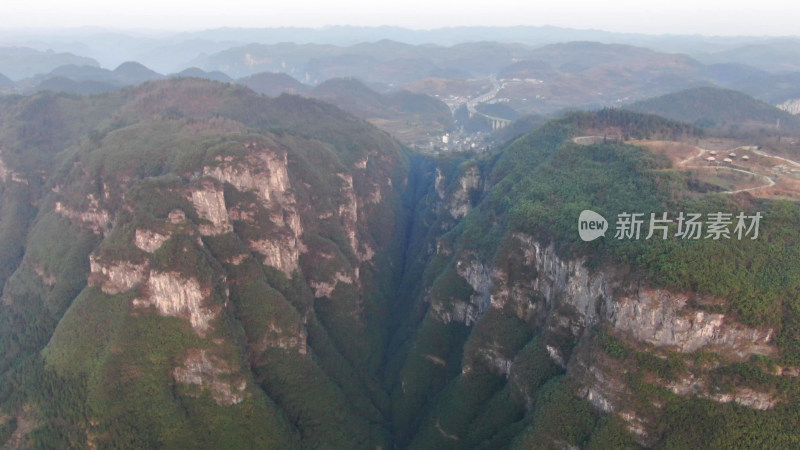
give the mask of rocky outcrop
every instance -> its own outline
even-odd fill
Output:
[[[354,280],[353,276],[343,272],[337,272],[330,281],[322,281],[318,282],[312,281],[308,284],[314,289],[315,298],[329,297],[336,287],[338,283],[342,282],[343,283],[352,284]]]
[[[772,330],[761,330],[726,321],[724,314],[713,314],[691,308],[689,295],[638,285],[621,285],[612,270],[591,271],[583,265],[583,259],[565,260],[557,255],[553,246],[543,246],[528,236],[518,233],[515,237],[526,262],[538,274],[534,281],[508,282],[501,272],[494,276],[499,280],[491,297],[494,305],[499,306],[509,301],[525,303],[529,294],[537,294],[544,299],[549,311],[565,307],[574,314],[558,314],[558,319],[549,321],[549,326],[566,326],[574,336],[579,337],[586,327],[600,323],[608,324],[616,332],[642,342],[686,353],[709,347],[743,358],[753,354],[771,354],[775,348],[770,344]],[[468,281],[475,279],[475,269],[462,274]]]
[[[202,391],[208,391],[219,406],[231,406],[241,403],[248,395],[246,378],[240,374],[234,372],[229,363],[222,359],[212,355],[210,351],[205,349],[190,349],[182,365],[175,368],[172,373],[176,382],[197,387],[198,392],[188,394],[198,397]]]
[[[472,288],[474,292],[468,301],[454,298],[444,302],[440,301],[433,302],[431,306],[434,317],[444,323],[456,322],[469,326],[474,324],[487,309],[491,301],[490,291],[493,285],[494,280],[490,269],[473,257],[468,261],[457,261],[456,270],[459,275],[463,277]]]
[[[210,224],[202,223],[198,226],[201,235],[208,236],[215,236],[231,232],[233,229],[225,204],[225,200],[223,191],[210,182],[204,182],[200,188],[191,190],[191,200],[200,218],[211,223]]]
[[[144,278],[146,271],[146,265],[142,264],[137,264],[126,261],[117,261],[107,262],[102,260],[96,255],[92,254],[89,258],[90,262],[90,270],[89,285],[98,286],[106,294],[113,295],[128,291],[141,284]]]
[[[445,177],[439,168],[436,168],[434,182],[434,187],[437,194],[440,200],[444,200],[446,193],[446,185],[445,187],[446,178]]]
[[[71,208],[58,200],[55,204],[55,212],[68,219],[81,228],[87,229],[96,234],[106,235],[109,231],[111,226],[111,218],[110,213],[106,210],[101,208],[97,199],[94,195],[89,194],[89,205],[82,211],[76,210]]]
[[[337,174],[342,181],[341,193],[344,198],[343,202],[339,204],[338,211],[338,215],[351,247],[359,262],[363,262],[371,260],[376,252],[366,243],[360,241],[358,236],[359,202],[354,189],[353,176],[345,174]]]
[[[0,181],[7,182],[12,181],[25,184],[28,184],[28,182],[23,176],[16,172],[8,168],[4,161],[0,157]]]
[[[781,109],[793,115],[800,115],[800,99],[789,99],[776,106]]]
[[[358,202],[354,190],[353,179],[351,175],[343,174],[338,174],[339,178],[344,182],[341,190],[344,200],[339,206],[339,217],[347,235],[351,248],[357,255],[359,250],[356,225],[358,220]]]
[[[747,407],[759,410],[764,410],[773,408],[779,402],[773,394],[765,392],[761,392],[745,387],[735,387],[732,392],[720,393],[712,393],[711,383],[708,377],[698,377],[690,376],[673,382],[667,383],[665,386],[673,392],[680,395],[693,395],[723,403],[727,403],[734,402]]]
[[[479,314],[483,314],[490,305],[491,301],[491,291],[493,284],[493,274],[491,269],[485,265],[478,262],[477,257],[468,262],[460,261],[456,264],[456,271],[472,288],[474,292],[470,299],[470,303],[475,306]]]
[[[469,326],[474,324],[480,316],[480,312],[478,306],[472,303],[454,299],[450,299],[447,303],[439,302],[432,302],[430,307],[432,315],[444,324],[455,322],[464,324]],[[426,299],[430,301],[429,295]]]
[[[265,149],[258,149],[259,144],[251,141],[243,145],[254,152],[244,161],[240,161],[230,156],[224,157],[220,156],[216,158],[219,164],[214,166],[208,166],[203,169],[204,174],[225,183],[230,183],[238,190],[244,192],[252,190],[265,202],[270,202],[274,198],[284,196],[290,187],[289,175],[287,169],[288,162],[286,153],[281,154]]]
[[[684,353],[692,352],[705,347],[712,346],[726,353],[732,353],[742,359],[753,354],[770,354],[775,351],[770,342],[773,333],[771,329],[760,330],[734,324],[725,324],[725,315],[693,310],[687,306],[689,298],[683,294],[675,294],[664,290],[654,289],[640,289],[629,296],[619,296],[611,306],[608,318],[614,329],[626,334],[636,340],[645,342],[661,347],[669,347]]]
[[[265,239],[252,241],[248,242],[248,248],[254,252],[263,255],[262,264],[278,269],[291,278],[293,272],[298,269],[300,252],[300,248],[298,240],[293,235],[281,238]]]
[[[622,281],[619,268],[609,267],[590,272],[582,259],[564,259],[557,254],[553,245],[543,245],[526,234],[514,234],[513,256],[525,266],[522,272],[531,276],[511,278],[508,273],[481,262],[472,254],[463,254],[456,264],[457,272],[475,291],[468,301],[435,302],[431,306],[432,313],[443,322],[457,321],[471,326],[490,308],[514,311],[519,318],[542,330],[543,343],[554,362],[567,370],[567,374],[580,385],[579,394],[603,411],[619,414],[636,436],[646,436],[647,425],[626,404],[628,389],[622,377],[625,369],[599,357],[594,343],[596,330],[602,328],[629,341],[635,346],[687,353],[705,348],[732,360],[745,361],[753,354],[768,355],[776,351],[771,342],[772,330],[747,327],[727,319],[724,314],[710,313],[692,308],[692,294],[677,293]],[[720,402],[734,402],[757,409],[768,409],[778,401],[767,393],[739,389],[731,393],[712,393],[706,376],[691,377],[668,385],[664,380],[653,380],[681,395],[694,395]],[[484,342],[477,355],[499,374],[508,377],[514,372],[514,364],[500,354],[493,342]],[[566,337],[577,344],[577,349],[564,351],[558,344]]]
[[[231,156],[217,156],[215,165],[203,167],[203,174],[220,182],[229,184],[239,191],[255,193],[259,203],[248,202],[231,205],[230,212],[226,209],[223,216],[224,198],[216,202],[219,221],[211,223],[219,224],[212,231],[226,231],[230,226],[230,219],[254,223],[258,207],[268,211],[271,225],[258,224],[264,231],[264,237],[247,240],[247,245],[250,250],[263,255],[262,264],[276,268],[291,277],[293,272],[298,268],[300,254],[304,252],[302,241],[303,227],[292,190],[288,170],[288,160],[285,152],[275,151],[255,142],[247,142],[243,145],[251,152],[244,158],[235,158]]]
[[[186,223],[186,216],[184,211],[177,209],[170,211],[168,217],[168,221],[172,224],[181,224]]]
[[[172,272],[162,273],[150,270],[146,286],[146,294],[144,298],[138,298],[133,301],[134,306],[142,307],[155,306],[161,315],[187,318],[195,331],[202,336],[210,327],[210,321],[216,317],[217,313],[205,306],[205,299],[209,297],[211,293],[209,288],[202,288],[199,282],[193,278],[182,278],[180,274]]]
[[[303,322],[299,322],[292,326],[289,324],[277,324],[274,320],[269,323],[268,328],[260,340],[253,345],[253,350],[257,353],[263,353],[269,348],[278,348],[284,350],[296,352],[301,355],[307,355],[307,342],[308,334]]]
[[[446,209],[454,219],[460,219],[465,217],[472,208],[472,203],[471,198],[474,192],[479,190],[481,186],[481,175],[478,166],[471,166],[458,180],[458,188],[452,193],[445,206]],[[437,169],[436,188],[441,198],[442,195],[440,191],[441,185],[439,181],[441,173]]]
[[[144,252],[152,253],[159,249],[163,243],[167,241],[171,236],[158,233],[157,232],[145,229],[138,229],[135,231],[134,242],[135,246]]]

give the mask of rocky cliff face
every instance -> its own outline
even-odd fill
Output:
[[[375,320],[387,306],[391,264],[377,265],[375,256],[393,246],[395,216],[405,182],[405,151],[386,135],[328,105],[297,98],[265,99],[245,90],[204,82],[166,82],[138,88],[111,101],[115,123],[98,122],[91,138],[76,141],[56,173],[28,185],[22,170],[0,157],[0,197],[13,185],[28,204],[41,206],[32,229],[22,231],[37,239],[15,263],[12,283],[4,288],[1,321],[15,316],[20,323],[4,329],[2,339],[30,340],[28,347],[14,347],[14,354],[44,353],[44,363],[64,387],[76,382],[87,387],[78,401],[91,405],[90,424],[71,423],[75,429],[85,427],[90,445],[114,445],[120,423],[138,423],[149,431],[134,439],[145,447],[180,436],[175,445],[208,445],[197,437],[208,432],[221,436],[248,436],[266,448],[329,445],[352,449],[366,442],[388,447],[388,435],[371,395],[384,349],[376,331],[384,327],[386,319]],[[149,412],[185,408],[193,412],[147,419]],[[0,222],[9,210],[0,200]],[[167,417],[171,430],[159,428]],[[331,407],[343,414],[327,414]]]
[[[449,192],[446,187],[449,181],[440,169],[436,168],[436,176],[434,182],[436,191],[440,199],[444,201],[443,206],[449,213],[453,219],[461,219],[465,217],[473,207],[472,198],[481,190],[483,183],[480,170],[477,166],[471,166],[462,173],[457,175],[457,182]]]
[[[513,254],[504,257],[522,260],[524,277],[515,278],[491,264],[482,263],[475,255],[465,254],[455,261],[456,272],[474,290],[469,300],[430,304],[433,317],[445,324],[455,322],[474,327],[491,310],[512,312],[518,319],[541,331],[543,344],[553,362],[566,370],[566,374],[579,386],[579,393],[597,408],[620,417],[641,443],[648,444],[648,430],[657,424],[650,423],[631,407],[630,393],[625,376],[626,369],[597,357],[597,330],[604,330],[635,348],[650,352],[673,352],[684,355],[705,352],[721,355],[728,361],[747,361],[754,355],[774,355],[777,350],[772,340],[772,329],[756,329],[739,324],[723,315],[696,310],[689,306],[697,294],[672,292],[648,287],[643,283],[631,281],[617,268],[604,268],[590,272],[582,259],[566,260],[558,256],[553,245],[545,245],[524,234],[512,235]],[[770,392],[758,392],[746,387],[724,394],[714,392],[709,367],[694,367],[671,381],[657,379],[653,381],[679,395],[700,397],[723,403],[733,402],[759,410],[772,408],[780,401]],[[513,380],[516,368],[514,356],[498,350],[503,345],[490,339],[478,348],[478,356],[500,376]],[[469,366],[464,367],[465,374],[471,370]]]
[[[225,359],[213,356],[207,349],[190,349],[182,365],[173,369],[173,376],[176,382],[194,387],[201,392],[209,391],[217,404],[221,406],[231,406],[241,403],[248,394],[247,390],[247,381],[239,374],[234,374]]]
[[[441,167],[432,172],[429,210],[440,211],[437,222],[429,219],[429,244],[420,248],[420,257],[428,259],[428,286],[420,292],[418,304],[427,309],[398,380],[399,413],[424,403],[423,394],[429,387],[414,375],[421,371],[440,384],[450,370],[461,374],[448,380],[446,396],[466,385],[474,389],[487,371],[504,382],[510,397],[517,397],[529,413],[537,408],[538,373],[560,370],[575,393],[598,411],[614,416],[639,445],[654,446],[661,426],[657,411],[666,409],[665,392],[690,401],[700,399],[763,411],[780,407],[792,398],[768,385],[721,385],[720,377],[728,368],[774,358],[779,354],[774,329],[746,326],[728,315],[703,309],[698,305],[725,304],[728,300],[693,292],[680,292],[654,287],[626,266],[614,262],[590,270],[584,258],[563,258],[554,244],[517,231],[503,235],[498,246],[487,251],[463,249],[476,247],[458,240],[467,226],[462,219],[470,214],[486,182],[474,166],[448,179]],[[464,404],[446,401],[427,415],[410,446],[471,439],[470,422],[453,422],[452,413]],[[790,380],[794,371],[763,366],[757,370],[766,378],[776,374]],[[534,353],[550,360],[531,368]],[[464,329],[469,330],[467,338],[457,336]],[[464,351],[459,361],[452,357]]]
[[[262,255],[264,264],[276,268],[291,277],[293,272],[298,268],[300,255],[303,250],[302,238],[303,228],[297,209],[297,203],[292,192],[287,167],[287,155],[265,147],[258,142],[246,142],[242,145],[250,152],[244,159],[236,159],[232,157],[217,157],[213,166],[203,167],[203,174],[222,183],[228,183],[241,193],[255,193],[257,203],[246,202],[231,205],[231,211],[237,220],[256,224],[256,215],[261,211],[267,212],[273,229],[262,227],[264,232],[279,233],[280,238],[255,236],[248,240],[248,249]],[[219,191],[208,209],[203,206],[203,202],[194,202],[201,216],[207,215],[213,225],[210,231],[216,234],[222,234],[232,231],[232,227],[228,225],[229,213]],[[196,191],[192,191],[193,198],[198,195]],[[201,196],[210,198],[210,193]]]
[[[53,390],[55,406],[19,408],[10,415],[28,428],[52,429],[81,446],[224,446],[245,435],[262,448],[486,448],[588,445],[588,421],[648,446],[658,444],[659,412],[673,411],[676,399],[692,399],[766,415],[786,407],[792,394],[782,383],[800,373],[796,367],[772,367],[769,363],[778,352],[774,330],[744,326],[731,316],[699,307],[710,303],[702,294],[657,288],[619,262],[589,269],[584,258],[563,256],[554,242],[512,229],[508,211],[483,203],[497,181],[492,159],[412,158],[383,134],[325,105],[294,98],[267,99],[223,85],[168,81],[120,94],[114,120],[61,155],[62,165],[45,185],[0,159],[0,195],[20,188],[31,218],[27,241],[3,290],[0,319],[1,369],[21,380],[25,357],[42,365],[31,379]],[[564,435],[551,436],[536,427],[555,428],[577,416]],[[739,371],[752,378],[771,377],[773,384],[738,383]],[[14,208],[0,203],[0,226]],[[35,438],[25,433],[13,433],[13,443]]]

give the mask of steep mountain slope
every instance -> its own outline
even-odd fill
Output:
[[[378,129],[330,105],[294,96],[268,98],[236,85],[186,78],[153,82],[100,96],[78,97],[48,93],[2,99],[0,106],[0,235],[2,296],[0,302],[0,440],[11,447],[412,448],[653,447],[728,447],[746,442],[760,447],[791,447],[798,439],[800,284],[797,204],[702,195],[664,159],[644,149],[617,143],[578,145],[573,137],[600,133],[640,139],[696,139],[696,128],[657,117],[613,110],[566,115],[484,157],[453,155],[436,158],[411,153]],[[758,240],[617,240],[610,236],[588,243],[578,240],[575,221],[582,209],[593,209],[609,218],[623,211],[763,212],[764,218]]]
[[[575,114],[549,124],[515,142],[497,156],[476,160],[457,160],[428,169],[430,185],[417,204],[422,212],[412,231],[403,286],[396,310],[413,311],[398,328],[386,372],[392,385],[395,437],[410,448],[532,448],[547,447],[628,448],[637,445],[718,448],[745,446],[791,446],[799,437],[795,428],[798,393],[797,282],[775,280],[770,273],[793,274],[797,237],[790,231],[800,217],[800,206],[787,203],[754,203],[748,198],[695,197],[682,177],[669,170],[669,163],[639,148],[614,144],[576,145],[570,138],[578,134],[596,134],[608,129],[636,138],[673,139],[694,133],[693,129],[650,116],[609,110],[593,114]],[[707,240],[617,240],[610,231],[605,238],[587,244],[578,239],[576,220],[582,209],[593,209],[610,218],[623,211],[762,211],[766,218],[759,239],[730,242]]]
[[[4,287],[2,315],[3,370],[7,379],[2,398],[36,417],[20,415],[16,423],[32,420],[37,430],[25,439],[37,444],[104,445],[248,445],[273,448],[293,445],[351,447],[387,445],[383,413],[387,401],[373,380],[382,357],[383,321],[391,263],[387,261],[405,157],[396,143],[382,133],[326,104],[290,97],[268,100],[242,88],[191,80],[149,84],[94,100],[47,96],[53,102],[75,101],[66,115],[97,128],[84,139],[54,149],[53,170],[45,174],[16,155],[33,150],[4,136],[3,151],[5,190],[21,190],[20,201],[30,223],[24,255]],[[33,97],[6,108],[20,115],[44,98]],[[36,393],[43,376],[53,391]],[[62,119],[59,110],[36,110]]]

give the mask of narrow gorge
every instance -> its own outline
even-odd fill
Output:
[[[21,447],[412,448],[656,447],[687,443],[685,417],[695,416],[699,427],[719,418],[739,417],[747,428],[764,423],[791,436],[792,422],[772,413],[796,406],[798,369],[789,319],[747,309],[759,291],[723,295],[696,275],[672,277],[670,256],[693,251],[693,264],[705,260],[717,247],[652,247],[640,257],[665,263],[660,271],[651,270],[624,244],[576,242],[577,212],[589,206],[662,207],[677,198],[691,202],[684,180],[668,175],[668,164],[642,148],[616,143],[579,146],[570,138],[600,127],[644,134],[642,123],[656,123],[654,135],[682,138],[696,131],[676,122],[605,111],[568,115],[489,153],[433,156],[414,153],[374,127],[327,104],[294,96],[262,97],[243,87],[194,79],[156,81],[102,96],[80,97],[48,93],[6,101],[0,113],[7,136],[0,144],[0,247],[3,251],[0,310],[1,436]],[[799,214],[795,204],[762,205],[776,220]],[[18,124],[33,117],[54,124],[54,131],[43,136]],[[789,283],[774,295],[777,308],[795,308]],[[707,438],[723,442],[732,436],[723,426]],[[745,195],[723,207],[754,207]],[[631,184],[623,193],[609,187],[622,178]],[[745,253],[731,260],[755,264]],[[779,235],[768,227],[767,242]]]

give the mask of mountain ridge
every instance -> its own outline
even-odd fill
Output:
[[[786,227],[800,217],[798,204],[702,193],[664,157],[621,141],[578,144],[575,137],[604,133],[628,139],[694,142],[703,134],[696,127],[663,118],[614,109],[565,114],[491,153],[431,156],[412,152],[377,128],[327,103],[286,94],[272,99],[233,84],[184,78],[152,81],[99,96],[82,97],[51,93],[2,99],[4,126],[0,131],[0,249],[26,242],[7,259],[0,313],[2,438],[18,433],[14,439],[32,446],[185,446],[285,448],[461,447],[526,448],[542,443],[592,446],[733,445],[746,433],[753,442],[788,445],[797,438],[798,382],[791,374],[800,364],[796,330],[797,236]],[[760,240],[744,240],[735,253],[727,241],[580,241],[575,230],[577,213],[590,208],[609,218],[621,210],[764,211]],[[25,128],[37,121],[59,125],[45,130]]]

